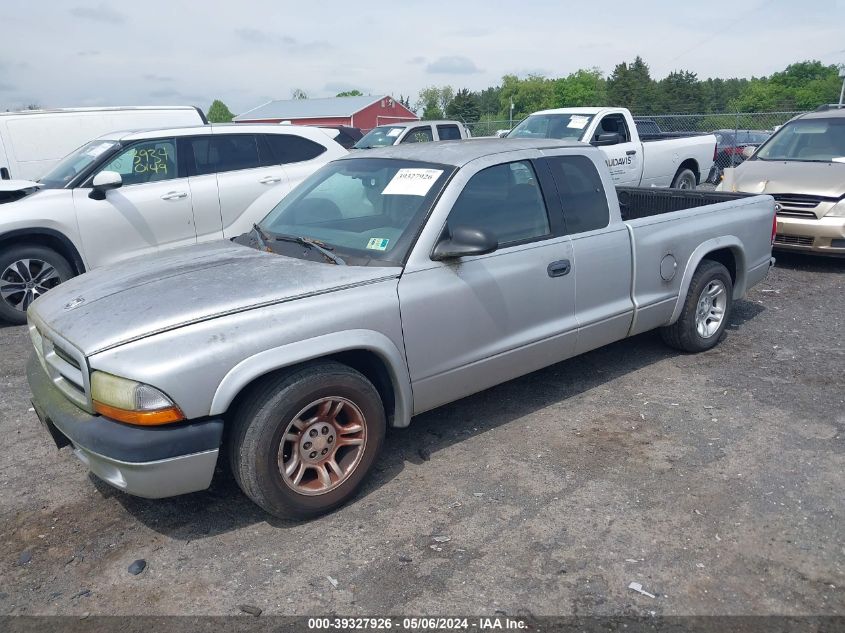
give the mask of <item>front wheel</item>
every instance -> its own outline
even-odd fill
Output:
[[[229,447],[232,470],[241,489],[256,503],[268,512],[280,518],[304,518],[328,512],[352,497],[373,465],[382,445],[386,428],[386,418],[379,394],[370,381],[354,369],[335,362],[321,362],[265,380],[248,395],[235,415]]]
[[[24,245],[10,248],[0,254],[0,318],[13,324],[22,324],[26,322],[26,310],[33,301],[49,290],[74,276],[73,270],[67,260],[52,249],[37,245]]]
[[[671,188],[682,189],[695,189],[697,184],[697,179],[695,173],[689,169],[681,169],[676,175],[671,185]]]
[[[677,349],[687,352],[700,352],[713,348],[719,341],[728,321],[732,304],[733,289],[731,276],[726,267],[720,263],[705,259],[701,263],[693,276],[680,316],[675,323],[660,330],[664,342]]]

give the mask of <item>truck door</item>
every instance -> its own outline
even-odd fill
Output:
[[[7,180],[11,179],[10,162],[5,150],[3,139],[3,135],[2,122],[0,122],[0,180]]]
[[[573,270],[577,278],[575,309],[578,325],[577,354],[626,337],[633,317],[633,304],[631,299],[632,259],[629,234],[625,225],[619,217],[611,217],[606,188],[592,160],[582,155],[548,156],[544,161],[552,173],[560,197],[566,233],[570,236],[573,250]]]
[[[634,141],[624,117],[621,113],[611,113],[603,116],[598,122],[591,143],[598,146],[606,156],[606,162],[615,185],[639,186],[641,177],[643,161],[641,144]],[[615,144],[604,145],[599,137],[608,134],[618,134],[619,142]]]
[[[574,313],[575,281],[570,272],[572,250],[569,238],[560,234],[560,223],[549,215],[532,161],[523,160],[489,166],[476,172],[466,183],[448,214],[446,229],[457,226],[483,228],[497,236],[500,248],[489,254],[438,261],[425,260],[416,270],[406,270],[398,285],[406,353],[414,394],[415,412],[421,412],[567,358],[574,351],[577,326]],[[501,159],[491,156],[490,164]]]

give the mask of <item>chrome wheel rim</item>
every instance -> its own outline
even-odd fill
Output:
[[[304,407],[287,426],[279,446],[277,458],[278,468],[283,480],[287,486],[299,494],[311,496],[324,494],[338,487],[352,475],[363,457],[367,440],[367,426],[365,417],[358,405],[345,398],[332,396],[319,399]]]
[[[695,319],[696,331],[703,338],[710,338],[718,332],[724,318],[727,301],[727,291],[724,283],[718,280],[711,280],[706,286],[699,298],[696,309]]]
[[[25,312],[34,300],[52,288],[60,284],[62,280],[54,267],[46,261],[32,258],[16,260],[7,266],[0,275],[0,297],[8,305],[16,310]]]

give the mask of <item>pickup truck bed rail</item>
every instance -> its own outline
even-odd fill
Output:
[[[741,193],[721,192],[633,187],[626,187],[620,186],[616,188],[622,220],[627,221],[647,217],[749,197],[754,194]]]

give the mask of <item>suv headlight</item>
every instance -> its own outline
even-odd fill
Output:
[[[118,421],[136,425],[161,425],[181,421],[186,418],[182,412],[168,396],[152,386],[99,371],[94,371],[91,376],[91,391],[94,408],[97,413]]]
[[[845,198],[843,198],[823,217],[845,217]]]

